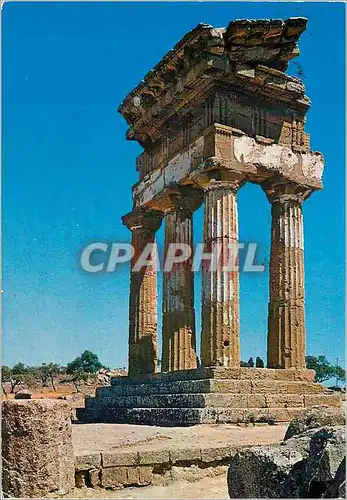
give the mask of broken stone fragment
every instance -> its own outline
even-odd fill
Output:
[[[31,399],[32,395],[30,391],[26,390],[23,390],[19,391],[15,394],[14,399]]]
[[[345,454],[345,435],[343,425],[334,427],[323,427],[319,429],[312,429],[276,445],[264,446],[255,446],[238,452],[231,460],[228,473],[228,489],[230,498],[321,498],[333,482]]]
[[[297,56],[298,54],[297,42],[302,32],[306,29],[307,19],[303,18],[291,18],[285,21],[279,20],[241,20],[231,21],[228,26],[224,35],[226,52],[231,61],[252,61],[285,71],[289,60]]]
[[[285,441],[310,429],[318,428],[324,426],[344,425],[345,421],[345,411],[340,408],[317,406],[305,410],[292,420],[286,432],[284,439]]]

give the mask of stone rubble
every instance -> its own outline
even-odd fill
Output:
[[[297,435],[301,434],[307,430],[327,426],[341,426],[345,424],[346,418],[345,410],[340,408],[317,406],[308,409],[302,412],[295,418],[291,421],[286,432],[284,439],[285,440],[289,439]]]
[[[335,426],[333,427],[321,427],[317,429],[309,429],[286,440],[282,444],[263,447],[252,447],[236,454],[231,460],[228,472],[228,488],[230,498],[322,498],[335,481],[335,476],[345,457],[345,426]]]

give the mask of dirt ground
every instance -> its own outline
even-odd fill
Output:
[[[56,399],[61,396],[68,396],[71,400],[74,399],[80,403],[79,406],[84,406],[84,393],[77,393],[73,385],[74,384],[57,384],[56,392],[51,387],[32,388],[28,388],[32,395],[32,399]],[[10,400],[14,399],[15,394],[9,393],[9,389],[7,386],[7,398],[2,391],[2,400]],[[93,396],[95,392],[94,388],[88,388],[90,392]],[[22,390],[20,386],[16,392]],[[26,389],[26,387],[23,388]]]
[[[123,447],[139,450],[148,449],[152,450],[161,448],[210,447],[217,447],[229,444],[237,446],[275,443],[283,440],[287,425],[258,425],[245,427],[229,424],[201,425],[188,427],[164,427],[118,424],[73,424],[73,441],[74,451],[76,455],[86,454],[105,451],[112,451]]]

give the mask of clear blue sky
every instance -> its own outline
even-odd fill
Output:
[[[308,354],[325,354],[332,362],[338,357],[344,362],[344,258],[345,52],[344,4],[340,3],[221,3],[137,3],[5,3],[3,12],[3,363],[12,365],[20,360],[29,365],[51,360],[64,364],[86,349],[96,352],[102,362],[112,367],[124,366],[127,362],[128,310],[128,266],[114,273],[88,275],[79,268],[79,253],[91,241],[129,241],[130,233],[121,223],[120,217],[131,209],[131,187],[137,180],[135,158],[142,150],[137,144],[125,140],[126,123],[116,109],[125,96],[179,39],[199,22],[209,23],[217,27],[226,26],[233,18],[284,18],[303,15],[308,18],[308,27],[300,42],[301,54],[289,68],[290,74],[297,74],[299,63],[303,71],[307,92],[313,103],[308,115],[307,130],[311,135],[311,147],[325,155],[324,191],[312,195],[304,207],[305,239],[307,338]],[[266,354],[268,271],[260,274],[241,274],[241,325],[242,359]],[[240,241],[260,244],[260,260],[268,256],[270,239],[270,206],[259,187],[248,185],[239,192]],[[197,277],[196,303],[198,324],[200,329],[200,281]],[[196,241],[200,240],[202,209],[196,215]],[[161,228],[158,240],[162,244],[163,232]]]

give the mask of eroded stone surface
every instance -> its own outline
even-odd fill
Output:
[[[197,368],[197,362],[195,328],[194,291],[194,277],[192,269],[193,255],[193,212],[200,205],[201,200],[198,193],[191,189],[187,191],[181,191],[172,195],[172,201],[175,211],[166,215],[165,220],[165,240],[164,249],[169,266],[163,272],[163,317],[162,352],[162,372]],[[190,250],[190,256],[182,262],[171,264],[173,258],[176,253],[184,251],[187,246]],[[175,244],[176,247],[171,246],[171,254],[168,256],[169,244]]]
[[[136,206],[160,206],[159,200],[167,190],[178,183],[184,185],[188,177],[194,185],[196,178],[209,171],[211,159],[216,159],[221,170],[238,172],[243,174],[246,180],[253,182],[265,181],[269,176],[282,175],[290,181],[317,189],[322,188],[322,178],[324,165],[322,154],[314,152],[295,152],[289,146],[267,143],[259,137],[255,138],[244,135],[232,137],[235,133],[231,127],[216,127],[213,133],[213,144],[211,140],[211,134],[208,130],[183,153],[177,153],[170,165],[164,166],[159,170],[155,170],[134,186],[134,198]],[[220,140],[222,130],[229,133]]]
[[[299,414],[296,418],[292,420],[286,432],[284,439],[288,439],[304,432],[307,430],[325,426],[334,426],[336,425],[341,426],[345,424],[345,417],[346,419],[345,411],[341,408],[328,407],[316,406],[308,409]]]
[[[336,473],[345,455],[345,428],[336,426],[308,430],[277,445],[261,447],[253,447],[239,452],[231,458],[228,474],[228,486],[230,498],[320,498],[333,482]]]
[[[161,214],[157,212],[144,212],[140,210],[123,218],[123,222],[127,225],[132,232],[132,242],[134,253],[131,266],[129,312],[129,362],[128,370],[129,376],[133,376],[156,372],[158,356],[157,349],[157,291],[156,256],[155,251],[148,255],[149,263],[137,271],[134,266],[146,246],[155,242],[155,232],[161,225]]]
[[[271,247],[270,262],[270,295],[268,319],[268,365],[272,368],[305,368],[306,335],[305,328],[304,251],[302,206],[303,200],[309,196],[310,191],[299,187],[295,184],[283,183],[275,184],[271,183],[267,191],[268,197],[272,205]]]
[[[238,218],[236,194],[241,181],[237,179],[233,181],[213,180],[205,189],[204,238],[205,252],[212,253],[217,250],[216,254],[219,259],[214,262],[205,262],[202,271],[202,326],[201,351],[202,365],[207,366],[220,366],[232,368],[240,366],[239,311],[239,275],[235,249],[233,253],[229,246],[234,245],[236,250],[238,241]],[[232,271],[224,269],[231,267],[235,269]]]
[[[86,422],[110,422],[172,426],[182,426],[207,423],[271,422],[284,422],[292,420],[305,408],[318,405],[333,406],[337,408],[341,406],[341,395],[327,393],[323,386],[312,382],[313,370],[287,369],[260,369],[215,367],[191,370],[152,374],[136,378],[123,377],[115,381],[111,387],[104,387],[99,390],[96,398],[88,398],[84,412],[79,417]]]
[[[68,493],[75,485],[74,471],[74,462],[71,431],[70,407],[66,402],[48,399],[44,400],[33,400],[20,401],[3,401],[2,406],[2,466],[3,492],[10,497],[44,497],[51,493],[63,495]]]

